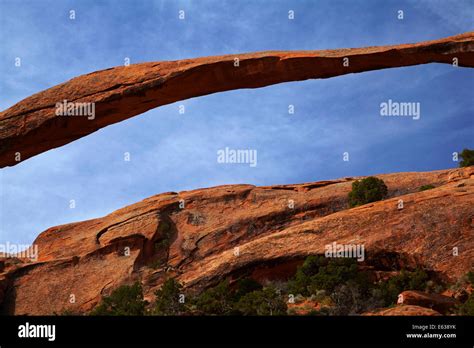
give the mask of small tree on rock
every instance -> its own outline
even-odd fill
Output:
[[[466,148],[459,155],[462,159],[459,164],[460,167],[466,167],[474,165],[474,150],[470,150]]]
[[[388,191],[384,181],[375,177],[368,177],[361,180],[358,180],[352,183],[352,190],[348,195],[350,208],[381,200],[386,196]]]

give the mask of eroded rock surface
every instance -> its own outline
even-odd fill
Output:
[[[0,295],[4,293],[2,312],[10,314],[45,314],[89,311],[100,301],[101,297],[122,284],[141,281],[147,299],[152,301],[154,291],[159,288],[167,276],[175,276],[190,292],[199,291],[227,278],[232,281],[246,275],[258,279],[285,279],[293,274],[298,264],[309,254],[324,254],[326,244],[364,244],[366,254],[365,265],[381,273],[403,268],[422,266],[453,283],[474,267],[474,167],[419,173],[403,173],[378,175],[388,185],[389,195],[387,199],[348,210],[347,195],[355,178],[291,185],[260,187],[249,185],[229,185],[190,191],[162,193],[116,211],[104,217],[50,228],[39,235],[34,243],[38,246],[39,259],[35,262],[5,259],[0,270]],[[419,191],[420,186],[432,184],[434,189]],[[403,209],[399,209],[399,200],[403,200]],[[454,255],[453,249],[458,247],[458,256]],[[68,302],[72,294],[76,303]]]
[[[392,308],[384,309],[376,311],[362,314],[368,316],[441,316],[440,313],[432,309],[414,305],[401,305]]]
[[[420,291],[409,290],[407,291],[403,291],[399,296],[398,304],[414,305],[433,309],[443,314],[446,314],[456,306],[462,304],[454,298],[438,294],[430,294]]]

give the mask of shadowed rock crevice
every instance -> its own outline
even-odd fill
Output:
[[[160,214],[159,217],[159,224],[156,232],[154,236],[146,241],[142,250],[135,263],[135,271],[146,265],[155,268],[164,268],[165,270],[168,268],[169,250],[171,245],[173,244],[177,237],[177,230],[175,225],[168,215]]]

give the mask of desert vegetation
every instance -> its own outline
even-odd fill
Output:
[[[119,287],[112,292],[111,295],[103,298],[101,303],[91,312],[91,315],[106,316],[139,316],[145,314],[145,308],[147,304],[143,298],[143,293],[141,285],[137,282],[132,285],[124,285]]]
[[[424,191],[429,190],[434,188],[436,187],[430,184],[426,184],[428,185],[422,185],[419,189],[419,191]]]
[[[386,186],[383,180],[371,176],[361,180],[357,180],[352,183],[352,189],[348,196],[349,204],[350,208],[381,200],[386,196],[388,191]]]
[[[142,288],[138,283],[122,286],[114,290],[110,295],[103,298],[102,302],[92,311],[90,315],[216,315],[220,316],[235,315],[269,316],[292,315],[356,315],[382,308],[395,306],[399,294],[406,290],[417,290],[427,292],[440,292],[447,287],[441,281],[430,278],[429,273],[423,269],[403,269],[388,277],[377,280],[371,272],[359,264],[354,258],[327,258],[321,255],[312,255],[307,257],[291,278],[286,281],[268,281],[262,284],[251,278],[242,278],[231,283],[225,280],[197,294],[188,293],[176,279],[169,277],[155,293],[156,301],[150,304],[143,300]],[[454,310],[452,314],[467,315],[474,315],[474,298],[471,294],[466,301]],[[471,271],[465,278],[473,285],[474,275]],[[303,308],[310,303],[309,309]]]
[[[474,150],[471,150],[466,148],[458,155],[463,159],[459,162],[459,166],[462,167],[466,167],[474,165]]]

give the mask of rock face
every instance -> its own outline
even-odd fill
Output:
[[[461,302],[465,302],[468,298],[470,294],[474,292],[474,287],[470,284],[466,282],[465,281],[464,285],[457,289],[448,289],[444,291],[441,295],[443,295],[454,299]]]
[[[455,57],[459,67],[474,67],[474,31],[438,40],[404,45],[314,51],[276,51],[198,58],[186,60],[144,63],[112,68],[83,75],[33,95],[0,113],[0,168],[13,165],[45,151],[64,145],[107,126],[137,115],[156,107],[181,100],[213,93],[243,88],[256,88],[284,82],[329,77],[372,70],[432,63],[443,63],[452,64]],[[94,103],[94,116],[57,116],[57,104],[65,101],[72,103]]]
[[[363,315],[370,316],[441,316],[440,313],[432,309],[414,305],[403,305],[395,307],[381,310],[368,313],[364,313]]]
[[[446,314],[457,305],[461,304],[456,299],[438,294],[429,294],[419,291],[408,290],[410,291],[405,291],[400,294],[398,302],[400,304],[411,305],[415,305],[432,309],[443,314]]]
[[[389,198],[348,210],[347,196],[354,178],[303,184],[260,187],[249,185],[229,185],[191,191],[163,193],[116,211],[101,218],[54,227],[42,232],[34,243],[38,246],[39,258],[35,263],[4,258],[0,272],[0,294],[4,293],[2,311],[7,314],[51,314],[65,311],[88,312],[99,302],[102,295],[125,283],[140,281],[147,299],[153,300],[153,294],[167,276],[176,277],[191,292],[211,286],[226,278],[232,281],[248,275],[258,280],[275,278],[284,279],[293,274],[298,264],[309,254],[324,254],[325,246],[334,242],[341,244],[363,244],[366,252],[364,264],[376,271],[391,271],[405,267],[424,266],[441,277],[454,282],[474,267],[474,167],[418,173],[379,174],[389,188]],[[420,186],[429,184],[436,188],[419,192]],[[403,200],[403,209],[399,209],[399,200]],[[452,251],[456,246],[459,252],[457,256]],[[69,303],[72,295],[75,303]]]

